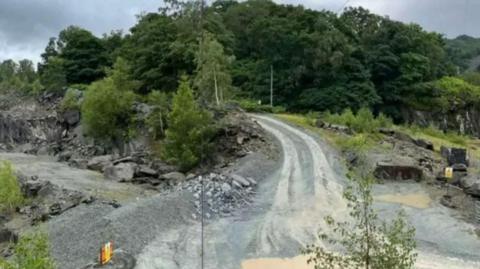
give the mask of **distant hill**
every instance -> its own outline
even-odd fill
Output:
[[[447,39],[446,42],[447,52],[450,58],[454,63],[460,67],[461,71],[468,71],[477,70],[480,64],[480,38],[476,38],[466,35],[461,35],[453,39]]]

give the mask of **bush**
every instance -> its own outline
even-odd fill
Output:
[[[317,112],[314,112],[310,111],[305,115],[307,120],[307,124],[311,126],[316,126],[316,123],[320,116],[321,115]]]
[[[50,257],[50,253],[47,235],[42,233],[32,233],[26,235],[21,238],[15,247],[14,250],[15,255],[11,260],[7,261],[0,259],[0,268],[5,269],[54,269],[55,267],[53,260]]]
[[[9,162],[5,161],[0,164],[0,211],[11,211],[22,204],[23,204],[24,200],[17,178],[14,173],[12,166]]]
[[[269,105],[261,104],[260,105],[258,101],[256,101],[249,99],[243,99],[239,101],[238,102],[239,106],[243,109],[248,112],[261,113],[282,113],[286,112],[286,108],[281,106],[275,106],[273,107]]]
[[[357,135],[349,136],[345,135],[343,136],[339,136],[334,139],[335,144],[343,151],[357,152],[362,152],[369,148],[370,147],[372,143],[369,139],[368,135],[362,134],[355,134]]]
[[[187,171],[192,168],[208,155],[210,147],[210,141],[213,136],[214,132],[212,117],[207,111],[200,108],[193,98],[193,93],[185,78],[183,78],[180,83],[177,93],[173,97],[172,111],[168,114],[167,121],[169,127],[166,132],[166,136],[164,146],[164,157],[170,162],[179,166],[182,171]]]
[[[345,125],[353,130],[358,133],[376,133],[380,127],[387,128],[385,127],[390,127],[393,125],[393,121],[382,113],[380,113],[376,118],[368,108],[362,108],[355,114],[348,108],[341,114],[331,114],[327,112],[322,115],[322,119],[326,122],[333,124]]]
[[[119,59],[116,63],[112,72],[104,79],[93,83],[87,88],[81,110],[83,123],[85,124],[87,134],[99,139],[118,141],[131,137],[131,125],[133,121],[133,103],[135,99],[134,91],[136,86],[135,82],[128,79],[128,67],[124,61]]]

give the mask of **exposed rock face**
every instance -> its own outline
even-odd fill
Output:
[[[450,165],[451,166],[455,164],[463,164],[467,166],[469,165],[469,162],[467,153],[466,149],[458,148],[449,148],[441,146],[441,154],[447,161],[449,166]]]
[[[446,112],[436,112],[412,110],[403,110],[403,117],[406,122],[415,124],[425,127],[431,125],[437,126],[442,130],[448,130],[457,131],[462,134],[471,135],[476,137],[480,137],[480,121],[478,120],[480,117],[480,108],[473,106],[461,109],[457,108],[452,108]]]
[[[397,179],[398,180],[408,180],[412,179],[418,181],[423,179],[423,173],[422,169],[416,166],[406,165],[398,165],[386,163],[378,163],[375,169],[374,174],[376,178],[387,180]]]

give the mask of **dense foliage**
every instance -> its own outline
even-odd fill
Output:
[[[88,84],[104,78],[118,56],[124,58],[130,66],[129,76],[138,83],[135,93],[147,94],[154,90],[172,93],[178,86],[179,78],[184,74],[192,77],[195,95],[204,102],[219,104],[232,98],[248,99],[270,104],[270,88],[273,84],[273,104],[291,111],[330,111],[338,114],[347,108],[356,111],[363,107],[369,108],[376,114],[382,112],[397,121],[402,121],[402,109],[418,105],[417,99],[437,98],[436,81],[445,76],[457,75],[457,71],[465,69],[465,63],[480,52],[477,40],[463,35],[448,41],[439,34],[426,31],[416,24],[407,24],[376,15],[362,8],[348,8],[339,14],[327,11],[317,11],[298,6],[278,4],[268,0],[216,0],[201,11],[199,1],[181,1],[169,0],[160,11],[139,15],[137,22],[126,35],[116,30],[99,38],[87,30],[74,26],[66,28],[48,42],[36,75],[28,61],[13,68],[12,62],[4,62],[0,68],[0,88],[25,88],[30,91],[43,88],[49,91],[58,91],[71,84]],[[465,80],[475,78],[473,73]]]
[[[115,142],[119,142],[123,141],[131,135],[131,131],[130,127],[133,120],[132,106],[135,99],[134,90],[138,89],[138,83],[130,79],[129,72],[129,66],[122,58],[118,58],[113,69],[107,77],[90,85],[86,91],[84,100],[82,104],[82,119],[86,129],[87,133],[98,139]]]
[[[47,235],[43,233],[31,233],[25,235],[20,238],[19,242],[15,245],[14,250],[14,257],[7,261],[0,258],[0,268],[5,269],[54,269],[55,267],[53,260],[50,256],[50,252]]]
[[[36,72],[32,61],[24,59],[18,62],[18,63],[12,60],[6,60],[0,63],[0,92],[15,90],[25,94],[36,92],[41,90],[41,86]]]
[[[214,130],[212,127],[212,118],[208,111],[200,108],[194,99],[193,92],[185,79],[182,79],[177,92],[173,98],[172,110],[168,115],[168,124],[169,128],[166,131],[166,135],[164,147],[164,155],[166,159],[180,167],[184,171],[189,170],[201,161],[208,156],[208,152],[211,145],[211,140]]]
[[[473,61],[472,60],[480,55],[480,38],[476,38],[469,36],[465,35],[461,35],[454,39],[447,40],[447,51],[453,63],[454,63],[462,70],[470,69],[471,70],[477,70],[480,64],[479,60]]]

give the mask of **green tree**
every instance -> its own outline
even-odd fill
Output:
[[[50,256],[50,252],[47,235],[43,233],[32,233],[24,235],[20,238],[19,242],[15,245],[14,250],[14,255],[12,259],[7,261],[0,258],[0,268],[7,269],[54,269],[55,265],[52,258]]]
[[[329,236],[323,230],[319,237],[324,242],[328,242],[332,248],[340,247],[341,252],[334,252],[322,246],[309,245],[302,252],[309,256],[308,263],[313,263],[316,269],[358,268],[373,269],[406,269],[413,268],[417,255],[414,251],[417,243],[414,238],[415,230],[406,222],[404,213],[400,212],[397,217],[389,223],[380,220],[373,207],[372,188],[373,178],[363,175],[354,179],[344,192],[344,196],[348,203],[350,221],[336,221],[330,216],[325,218],[326,223],[332,228],[333,236]]]
[[[24,198],[21,191],[19,183],[15,174],[12,166],[10,162],[4,161],[0,165],[0,186],[2,186],[0,189],[0,212],[5,211],[10,211],[14,210],[18,206],[19,206],[24,202]]]
[[[166,93],[154,90],[147,95],[147,103],[152,106],[152,110],[150,114],[146,120],[147,125],[152,129],[153,138],[157,139],[164,136],[166,127],[165,124],[166,118],[170,107],[168,95]]]
[[[64,66],[64,61],[62,58],[53,56],[54,57],[49,58],[47,65],[43,66],[42,72],[40,78],[40,80],[46,91],[52,92],[56,92],[60,91],[67,85],[67,81]]]
[[[215,102],[219,106],[230,95],[232,84],[228,68],[233,60],[233,57],[225,55],[223,47],[215,38],[211,33],[206,32],[200,45],[199,50],[196,56],[197,71],[195,79],[195,85],[199,92],[199,95],[202,101],[209,103]]]
[[[214,129],[212,126],[212,118],[209,112],[200,108],[194,99],[192,91],[186,79],[182,78],[178,89],[173,98],[172,109],[167,118],[168,126],[166,133],[164,148],[164,155],[167,160],[179,166],[183,171],[187,171],[192,168],[205,158],[207,157],[211,144],[211,139],[214,133]]]
[[[113,69],[106,78],[91,84],[87,89],[81,110],[83,123],[85,124],[87,134],[88,134],[98,139],[111,141],[117,144],[129,138],[132,130],[130,128],[133,121],[133,113],[132,108],[135,97],[134,91],[138,83],[130,79],[128,63],[119,57],[116,62]]]
[[[172,45],[177,38],[178,29],[173,18],[165,15],[154,13],[150,13],[145,15],[139,16],[139,20],[137,24],[130,29],[131,35],[127,36],[121,54],[131,65],[133,78],[141,82],[140,93],[147,93],[154,89],[162,91],[171,91],[176,88],[179,75],[184,72],[191,73],[193,65],[193,57],[180,53],[186,44],[178,44],[174,48]]]

